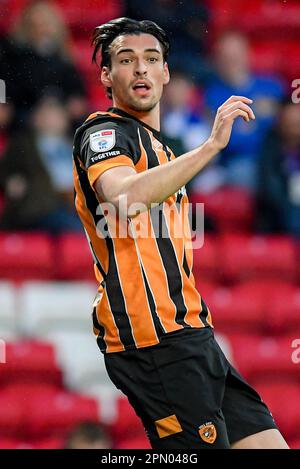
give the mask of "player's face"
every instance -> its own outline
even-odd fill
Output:
[[[160,100],[164,85],[168,83],[169,79],[169,74],[167,65],[163,60],[162,48],[158,40],[153,36],[149,34],[141,34],[139,35],[126,35],[117,37],[113,42],[111,46],[111,68],[103,67],[101,78],[104,85],[112,88],[114,105],[118,107],[123,107],[137,111],[144,112],[152,110]]]

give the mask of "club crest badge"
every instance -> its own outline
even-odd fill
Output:
[[[214,424],[211,423],[213,422],[207,422],[207,423],[199,427],[199,434],[202,440],[206,442],[206,443],[213,444],[215,441],[217,436],[217,432]]]

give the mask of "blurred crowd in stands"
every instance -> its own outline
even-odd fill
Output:
[[[211,5],[218,2],[155,0],[150,3],[131,0],[117,2],[101,1],[109,6],[107,14],[100,12],[95,17],[96,2],[88,1],[86,6],[95,16],[84,21],[84,14],[74,2],[72,15],[67,15],[69,1],[10,1],[6,0],[0,20],[7,32],[0,37],[0,78],[6,82],[7,102],[0,105],[0,225],[2,230],[45,230],[54,234],[81,230],[73,205],[72,160],[72,138],[75,130],[91,111],[106,109],[110,104],[99,81],[99,72],[90,62],[91,55],[90,38],[93,27],[115,15],[154,20],[168,31],[172,44],[169,64],[172,78],[164,93],[162,104],[162,130],[177,156],[201,144],[209,135],[217,108],[232,94],[249,96],[254,102],[255,122],[246,123],[241,119],[235,123],[229,145],[210,165],[189,184],[189,192],[205,197],[221,188],[238,188],[247,193],[254,201],[254,213],[253,230],[265,232],[284,232],[296,236],[300,234],[300,106],[292,102],[290,76],[284,75],[277,67],[267,66],[258,71],[252,52],[251,34],[232,27],[218,27],[217,9],[214,17]],[[272,53],[276,56],[276,44]]]

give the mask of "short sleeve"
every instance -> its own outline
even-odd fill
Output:
[[[97,178],[109,169],[119,166],[129,166],[134,168],[134,154],[132,140],[126,129],[121,125],[114,122],[106,122],[91,126],[85,130],[81,138],[80,151],[80,158],[88,173],[89,181],[92,187]]]

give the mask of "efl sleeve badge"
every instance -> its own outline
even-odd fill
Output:
[[[116,141],[115,134],[115,130],[113,129],[107,129],[109,130],[104,130],[95,132],[90,135],[90,147],[93,151],[98,153],[101,152],[106,152],[112,149],[115,145]]]

